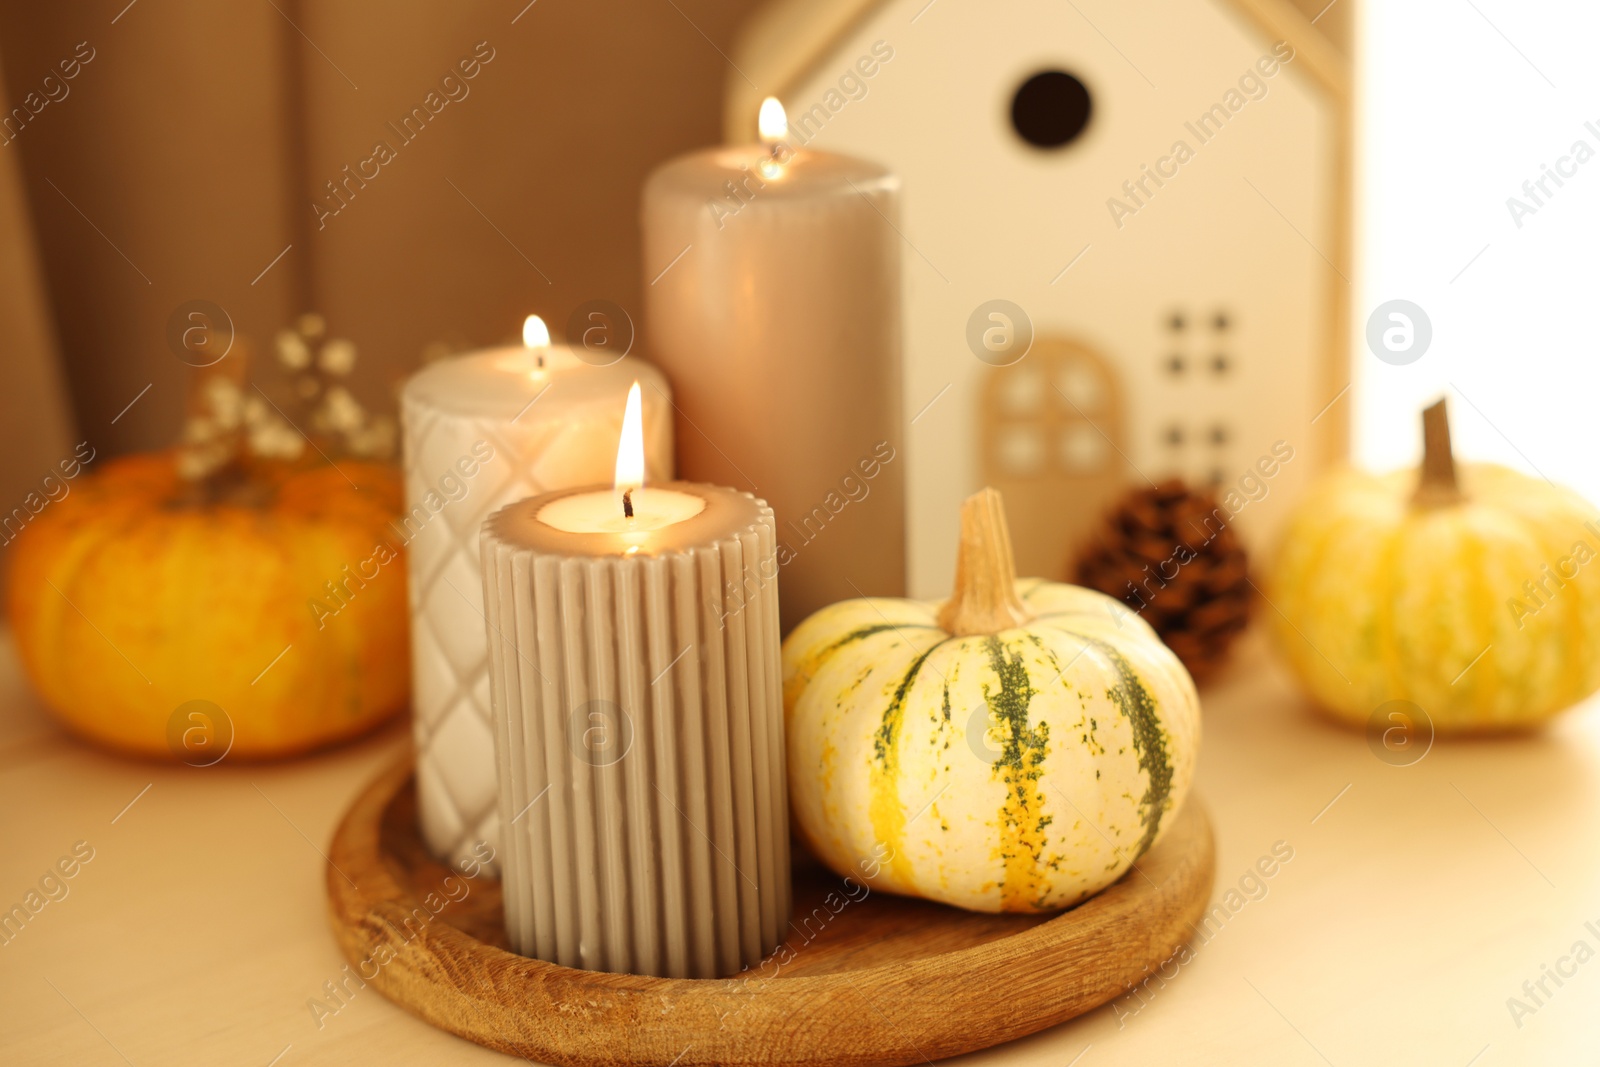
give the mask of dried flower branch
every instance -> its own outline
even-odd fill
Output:
[[[281,331],[275,339],[276,360],[291,376],[293,395],[288,416],[249,387],[248,353],[241,348],[230,358],[199,371],[192,387],[178,458],[179,474],[194,482],[221,478],[231,470],[237,473],[249,458],[295,460],[306,454],[307,432],[314,437],[319,452],[336,458],[342,455],[384,460],[394,455],[398,429],[391,417],[370,415],[343,382],[352,373],[358,357],[355,345],[347,339],[325,338],[326,324],[322,316],[310,313],[299,316],[294,328]]]

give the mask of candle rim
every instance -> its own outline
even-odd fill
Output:
[[[531,398],[550,386],[550,393],[541,401],[542,405],[559,396],[584,401],[625,395],[628,384],[637,379],[641,384],[644,404],[648,410],[672,395],[664,375],[656,366],[634,352],[611,364],[590,364],[578,357],[570,345],[556,344],[537,350],[545,356],[544,377],[537,378],[530,367],[530,350],[518,343],[477,349],[431,362],[410,375],[402,389],[402,400],[455,415],[470,417],[514,418],[523,411]],[[501,376],[490,384],[480,379],[486,371]],[[539,412],[536,406],[522,422],[527,422]],[[520,380],[523,388],[506,388]]]
[[[696,550],[737,539],[742,534],[773,526],[772,509],[765,501],[748,492],[714,484],[674,480],[652,483],[645,488],[680,492],[702,497],[707,505],[689,518],[648,532],[569,532],[538,522],[538,511],[556,500],[587,493],[613,493],[611,484],[598,483],[556,490],[521,499],[494,511],[484,522],[481,531],[486,546],[492,541],[510,549],[569,559],[652,558],[692,555]]]
[[[859,192],[899,193],[902,179],[892,170],[872,160],[818,149],[796,147],[785,159],[782,178],[770,180],[749,202],[752,207],[764,199],[809,198],[826,195],[857,197]],[[686,153],[658,166],[646,184],[646,194],[664,191],[703,199],[706,192],[705,164],[709,162],[718,169],[714,183],[741,177],[747,172],[758,175],[757,165],[770,158],[770,148],[758,142],[748,144],[715,146]]]

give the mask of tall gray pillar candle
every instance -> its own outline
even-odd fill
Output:
[[[901,251],[897,225],[899,179],[875,164],[825,152],[789,148],[778,133],[768,145],[717,148],[674,159],[652,173],[642,196],[647,348],[675,385],[678,476],[748,489],[770,501],[777,517],[783,632],[823,605],[864,595],[903,595],[905,588],[905,465],[900,427]]]
[[[671,482],[632,490],[625,514],[612,487],[553,492],[509,505],[483,524],[482,552],[502,835],[502,876],[506,927],[512,950],[574,968],[706,979],[731,975],[775,950],[790,915],[790,882],[774,521],[771,509],[748,494],[714,486]]]

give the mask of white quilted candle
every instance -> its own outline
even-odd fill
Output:
[[[413,697],[419,813],[424,840],[440,860],[466,859],[477,841],[486,841],[500,853],[487,647],[478,538],[480,525],[490,513],[516,500],[553,490],[610,481],[626,398],[632,382],[641,382],[647,470],[651,481],[669,479],[673,472],[672,411],[669,388],[661,373],[638,359],[549,344],[542,322],[531,317],[523,345],[483,351],[429,365],[406,382],[401,399],[407,512],[396,526],[407,546],[412,623]]]

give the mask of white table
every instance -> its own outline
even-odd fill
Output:
[[[1170,983],[1047,1032],[958,1062],[1094,1067],[1106,1064],[1435,1064],[1451,1067],[1600,1060],[1600,956],[1584,963],[1517,1025],[1506,1003],[1583,941],[1599,953],[1600,865],[1600,711],[1593,700],[1536,738],[1439,744],[1415,766],[1393,767],[1375,758],[1363,737],[1313,719],[1281,670],[1254,640],[1234,668],[1204,694],[1206,730],[1198,786],[1212,812],[1218,839],[1217,900],[1281,840],[1294,857],[1218,927]],[[404,726],[322,756],[274,766],[225,763],[206,770],[133,761],[94,750],[64,733],[25,689],[8,640],[0,650],[0,908],[17,903],[81,839],[95,854],[0,952],[0,1063],[140,1065],[457,1064],[516,1062],[431,1028],[366,988],[319,1028],[307,1003],[344,965],[326,926],[321,852],[348,800],[409,743]]]

